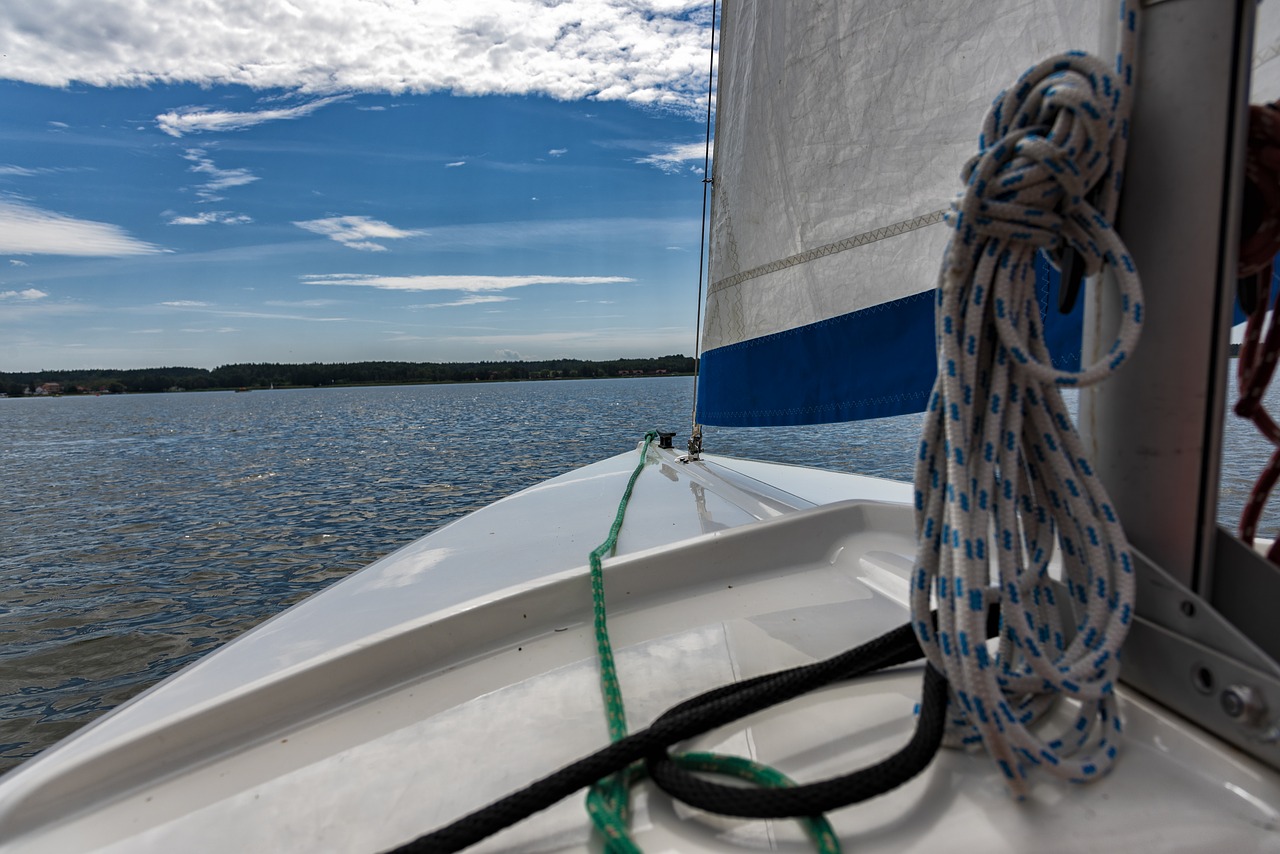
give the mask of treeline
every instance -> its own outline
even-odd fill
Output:
[[[212,370],[184,367],[114,370],[99,369],[31,372],[0,372],[0,392],[13,396],[32,394],[42,389],[54,394],[50,384],[57,384],[56,393],[123,393],[254,388],[313,387],[337,385],[366,385],[500,381],[686,374],[693,373],[695,359],[680,354],[655,358],[600,361],[561,359],[542,361],[446,363],[380,362],[284,364],[266,363],[224,365]]]

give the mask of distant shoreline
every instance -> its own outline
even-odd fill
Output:
[[[589,376],[506,379],[438,380],[393,382],[337,383],[322,385],[292,385],[233,387],[214,387],[195,389],[169,389],[154,391],[97,392],[93,391],[62,392],[51,395],[23,394],[21,398],[58,397],[72,396],[77,397],[158,394],[193,393],[237,393],[242,392],[358,388],[452,385],[466,385],[541,382],[571,382],[616,379],[647,379],[695,376],[691,371],[660,374],[617,376]],[[0,393],[0,399],[8,399],[14,396]]]
[[[198,391],[239,391],[306,388],[361,387],[672,376],[691,376],[695,373],[696,359],[681,355],[648,358],[593,361],[570,359],[512,362],[442,363],[381,362],[284,364],[266,363],[226,365],[213,369],[170,367],[120,370],[96,369],[26,372],[0,372],[0,394],[11,397],[156,393]]]

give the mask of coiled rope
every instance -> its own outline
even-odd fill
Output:
[[[1137,5],[1121,6],[1121,50],[1113,73],[1099,60],[1078,52],[1060,55],[1033,67],[995,101],[985,121],[977,155],[963,167],[965,189],[946,218],[954,230],[940,274],[937,307],[938,375],[926,418],[915,474],[919,550],[912,588],[913,624],[930,662],[948,677],[953,693],[948,745],[982,745],[999,765],[1013,796],[1026,795],[1028,770],[1035,766],[1080,783],[1106,773],[1115,759],[1121,727],[1114,694],[1119,649],[1133,613],[1135,582],[1127,541],[1105,491],[1092,470],[1059,389],[1099,383],[1120,367],[1136,344],[1142,319],[1140,286],[1133,262],[1111,224],[1122,179],[1137,32]],[[1069,248],[1080,255],[1090,276],[1110,266],[1120,291],[1123,315],[1117,338],[1105,358],[1076,372],[1055,370],[1043,338],[1033,264],[1037,252]],[[1066,589],[1077,615],[1073,636],[1062,619],[1049,569],[1055,538],[1061,551]],[[1078,700],[1077,717],[1059,733],[1042,734],[1034,727],[1058,695]],[[984,618],[990,603],[999,603],[1002,629],[994,652],[984,640]],[[936,630],[927,617],[933,592],[939,614]]]
[[[646,758],[661,764],[667,747],[817,689],[919,659],[923,654],[913,627],[907,623],[857,647],[824,660],[716,688],[668,710],[649,726],[625,737],[439,829],[394,849],[394,854],[438,854],[459,851],[549,806],[594,782]],[[945,678],[931,666],[926,664],[920,711],[912,738],[897,754],[853,774],[805,787],[773,789],[758,793],[738,789],[741,793],[780,797],[789,802],[783,808],[765,808],[770,816],[804,815],[867,799],[904,783],[928,763],[941,741],[946,722],[947,690]],[[746,814],[760,817],[760,808],[753,803]],[[989,623],[994,631],[995,611]]]
[[[1254,486],[1242,512],[1239,528],[1239,536],[1248,546],[1253,544],[1260,515],[1280,474],[1280,429],[1261,403],[1270,383],[1280,351],[1280,329],[1273,311],[1269,324],[1267,318],[1272,288],[1273,262],[1280,250],[1280,104],[1251,105],[1246,164],[1246,224],[1241,239],[1238,264],[1242,301],[1248,317],[1237,364],[1238,400],[1233,411],[1239,416],[1251,420],[1275,448]],[[1276,540],[1266,555],[1272,563],[1280,564],[1280,539]]]

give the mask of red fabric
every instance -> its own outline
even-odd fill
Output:
[[[1239,531],[1241,539],[1252,546],[1259,517],[1280,474],[1280,429],[1261,404],[1272,376],[1280,350],[1280,329],[1273,311],[1271,323],[1266,324],[1266,315],[1271,299],[1272,262],[1280,251],[1280,102],[1263,106],[1251,105],[1246,171],[1248,190],[1259,207],[1260,219],[1255,230],[1241,236],[1238,276],[1243,279],[1254,278],[1257,297],[1247,323],[1237,365],[1239,394],[1235,409],[1236,415],[1250,419],[1276,448],[1254,486],[1241,517]],[[1280,565],[1280,537],[1268,552],[1268,559]]]

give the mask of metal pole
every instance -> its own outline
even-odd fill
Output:
[[[1210,596],[1231,310],[1234,291],[1255,0],[1173,0],[1146,4],[1141,30],[1133,119],[1118,226],[1142,277],[1146,314],[1141,343],[1129,363],[1110,381],[1081,393],[1081,429],[1132,543],[1171,575],[1206,598]],[[1118,302],[1104,278],[1103,287],[1090,283],[1085,322],[1084,360],[1095,361],[1109,346],[1118,321]]]

